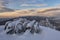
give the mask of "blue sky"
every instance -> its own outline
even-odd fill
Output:
[[[33,8],[40,8],[49,7],[53,6],[51,7],[55,6],[60,5],[60,0],[4,0],[7,1],[8,4],[6,4],[6,7],[13,9],[20,9]]]

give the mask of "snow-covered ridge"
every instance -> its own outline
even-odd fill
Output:
[[[59,19],[57,19],[54,17],[48,17],[36,16],[21,16],[23,17],[11,18],[0,18],[0,25],[6,25],[4,24],[8,21],[10,21],[14,22],[14,20],[19,20],[17,19],[22,20],[18,18],[26,19],[31,21],[34,20],[38,22],[40,22],[38,23],[42,26],[48,27],[59,30],[60,32],[60,23]]]
[[[41,31],[40,27],[38,26],[43,26],[48,27],[54,29],[56,29],[56,26],[52,25],[48,19],[47,18],[44,20],[40,20],[39,22],[35,20],[29,20],[25,18],[17,18],[19,19],[14,19],[14,21],[10,21],[6,22],[4,30],[7,30],[7,34],[13,34],[16,33],[14,34],[18,33],[18,34],[26,32],[26,30],[28,30],[32,33],[40,33]],[[13,32],[14,33],[12,33],[12,32]]]
[[[19,19],[14,19],[14,21],[8,21],[8,22],[6,22],[6,24],[4,26],[0,26],[0,40],[60,40],[60,32],[56,30],[49,28],[49,26],[48,27],[45,27],[45,26],[41,26],[41,24],[39,24],[40,22],[37,21],[35,20],[27,20],[26,18],[19,18]],[[48,19],[46,19],[48,23]],[[7,35],[7,34],[10,34],[10,35]],[[13,35],[11,35],[12,33]],[[6,34],[6,33],[8,33]],[[13,29],[13,30],[12,30]]]

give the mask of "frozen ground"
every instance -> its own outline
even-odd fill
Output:
[[[17,34],[11,35],[7,35],[3,29],[4,28],[4,24],[3,26],[0,26],[0,40],[60,40],[60,32],[53,29],[52,29],[45,27],[40,26],[40,27],[42,30],[43,31],[39,34],[31,34],[28,30],[22,35],[15,35]]]

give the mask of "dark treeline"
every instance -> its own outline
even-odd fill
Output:
[[[13,21],[13,18],[0,18],[0,25],[6,25],[4,24],[8,21]]]
[[[22,17],[10,18],[0,18],[0,25],[6,25],[4,24],[8,21],[13,21],[15,19],[22,18],[26,18],[28,20],[35,20],[39,22],[42,20],[46,20],[46,18],[51,19],[53,19],[53,17],[49,17],[51,18],[47,17],[37,16],[20,16]]]

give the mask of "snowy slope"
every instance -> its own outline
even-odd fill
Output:
[[[60,40],[60,32],[53,29],[43,27],[42,29],[43,29],[45,35],[43,40]]]
[[[40,26],[40,27],[42,30],[43,31],[39,34],[31,34],[28,29],[24,34],[20,35],[14,35],[16,34],[12,35],[8,35],[4,33],[6,32],[3,30],[4,26],[0,26],[0,40],[60,40],[60,32],[53,29],[51,29],[46,27]]]

